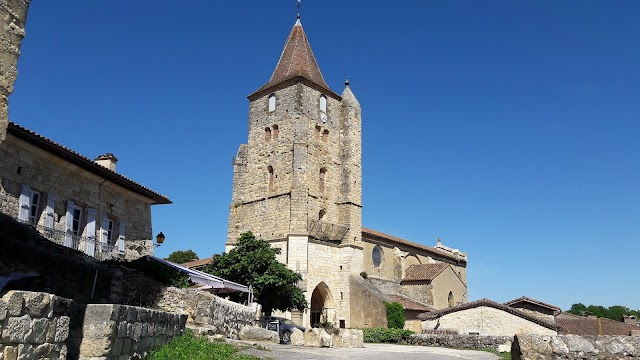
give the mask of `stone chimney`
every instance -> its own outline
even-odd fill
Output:
[[[106,154],[98,156],[95,160],[96,163],[110,170],[115,172],[116,170],[116,164],[118,160],[112,153],[106,153]]]

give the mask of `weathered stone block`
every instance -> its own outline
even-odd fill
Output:
[[[295,328],[290,338],[291,345],[296,346],[304,346],[304,333],[299,329]]]
[[[24,298],[21,292],[13,291],[9,291],[2,299],[7,303],[8,309],[8,315],[13,316],[20,316],[23,308]]]
[[[320,346],[323,347],[330,347],[331,345],[331,339],[332,341],[331,335],[330,335],[325,331],[327,330],[322,329],[320,332]]]
[[[277,332],[257,327],[250,326],[246,326],[241,329],[239,334],[240,340],[257,341],[268,341],[276,343],[280,342],[279,336]]]
[[[70,319],[68,316],[62,316],[57,319],[56,326],[56,330],[54,338],[54,342],[58,342],[58,343],[66,341],[69,335],[69,331]]]
[[[123,344],[124,340],[122,339],[116,339],[113,343],[112,349],[111,351],[111,355],[116,356],[122,354]]]
[[[21,317],[10,317],[7,321],[5,328],[3,329],[2,338],[2,342],[21,343],[25,342],[30,330],[31,320],[28,315],[25,315]]]
[[[321,345],[321,335],[320,330],[316,328],[312,328],[312,329],[305,332],[304,341],[304,346],[311,347],[320,347]]]
[[[8,311],[8,307],[7,303],[0,299],[0,322],[4,321],[7,315]]]
[[[49,294],[40,292],[32,292],[24,294],[24,311],[32,317],[44,317],[48,316],[50,303],[51,303]]]
[[[27,360],[36,359],[35,354],[35,349],[36,349],[33,345],[29,344],[19,344],[18,347],[18,355],[17,359],[20,360]]]
[[[17,360],[18,354],[18,348],[13,346],[6,346],[4,349],[3,353],[4,357],[4,360]]]
[[[49,327],[49,319],[44,318],[31,319],[31,331],[27,335],[25,339],[26,343],[38,344],[42,344],[46,342],[46,338]]]
[[[359,329],[350,329],[351,339],[351,347],[357,348],[361,348],[364,347],[363,335],[363,331]]]
[[[55,342],[55,336],[57,328],[57,324],[58,318],[54,318],[49,321],[49,325],[47,331],[46,338],[46,342],[51,343]]]
[[[82,341],[80,348],[80,353],[82,357],[107,357],[110,353],[112,344],[111,339],[107,338],[95,338],[90,341]]]

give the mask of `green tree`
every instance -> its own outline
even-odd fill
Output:
[[[385,302],[387,316],[388,328],[391,329],[403,329],[406,319],[406,315],[403,307],[401,303],[395,302],[389,303]]]
[[[199,258],[195,252],[189,249],[190,250],[179,251],[175,251],[170,254],[169,257],[165,258],[165,260],[178,264],[181,264],[195,260],[199,260]]]
[[[606,308],[602,306],[591,305],[587,306],[581,303],[576,303],[571,306],[570,310],[566,311],[568,313],[584,316],[585,315],[591,315],[599,317],[606,318],[618,321],[623,321],[624,316],[634,315],[636,316],[640,315],[640,312],[632,310],[624,306],[616,305]]]
[[[273,310],[288,311],[295,309],[304,310],[308,306],[302,291],[296,284],[302,279],[301,275],[289,269],[275,258],[280,253],[280,249],[272,248],[267,242],[257,239],[250,231],[241,235],[234,248],[227,253],[214,255],[210,266],[205,267],[204,271],[231,281],[246,285],[251,286],[257,300],[262,306],[264,312],[269,316]],[[231,299],[238,301],[246,299],[246,294],[230,294]]]

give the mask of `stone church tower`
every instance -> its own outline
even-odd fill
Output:
[[[311,305],[310,313],[293,315],[295,320],[306,325],[316,323],[322,315],[327,320],[349,326],[349,275],[362,272],[362,231],[361,108],[347,81],[342,95],[335,94],[325,82],[298,17],[286,41],[283,52],[269,81],[249,96],[249,129],[248,143],[240,146],[234,161],[234,175],[232,201],[230,208],[227,249],[231,248],[241,233],[251,231],[258,237],[281,249],[279,260],[303,275],[304,281],[301,285]]]

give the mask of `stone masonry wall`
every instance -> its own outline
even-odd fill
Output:
[[[181,289],[170,287],[164,290],[158,300],[157,307],[163,310],[188,315],[186,321],[187,327],[195,329],[199,331],[205,331],[211,334],[222,334],[231,338],[236,338],[242,327],[253,324],[256,318],[256,310],[252,308],[230,301],[200,290],[192,289]]]
[[[182,315],[130,306],[111,304],[88,304],[86,308],[82,330],[82,341],[80,347],[80,360],[98,359],[105,360],[128,359],[132,356],[144,357],[149,351],[160,347],[176,337],[182,335],[186,321],[186,315]]]
[[[70,308],[71,300],[46,293],[36,292],[10,291],[0,300],[0,360],[31,359],[67,359],[67,346],[65,342],[69,335],[70,319],[68,315]]]
[[[528,335],[517,335],[514,340],[511,352],[513,359],[537,359],[542,360],[555,359],[640,359],[640,336],[590,336],[568,335],[550,336]]]
[[[417,345],[437,347],[457,348],[459,349],[482,350],[490,349],[496,351],[509,351],[514,336],[486,336],[464,335],[445,335],[423,334],[410,335],[410,338],[405,342],[410,345]]]
[[[25,35],[25,24],[30,0],[0,0],[0,33],[0,147],[5,139],[8,122],[8,97],[13,91],[14,87],[14,83],[17,77],[17,61],[20,54],[20,48],[22,40]]]
[[[556,331],[504,311],[490,307],[484,306],[478,307],[446,314],[437,319],[422,321],[422,330],[440,329],[445,330],[454,330],[461,334],[478,333],[479,335],[492,336],[512,336],[516,334],[522,334],[557,335]]]
[[[82,235],[86,237],[86,223],[88,208],[96,209],[96,234],[100,240],[102,217],[105,216],[114,221],[112,244],[118,239],[119,222],[125,222],[126,260],[132,260],[144,255],[153,254],[150,204],[148,200],[117,185],[112,184],[99,177],[12,135],[8,134],[5,141],[0,148],[0,183],[0,211],[17,219],[21,186],[27,185],[33,190],[41,193],[37,214],[36,223],[44,226],[47,217],[46,210],[49,197],[54,197],[54,229],[64,231],[66,226],[66,204],[69,199],[82,209],[81,226],[84,230]]]

